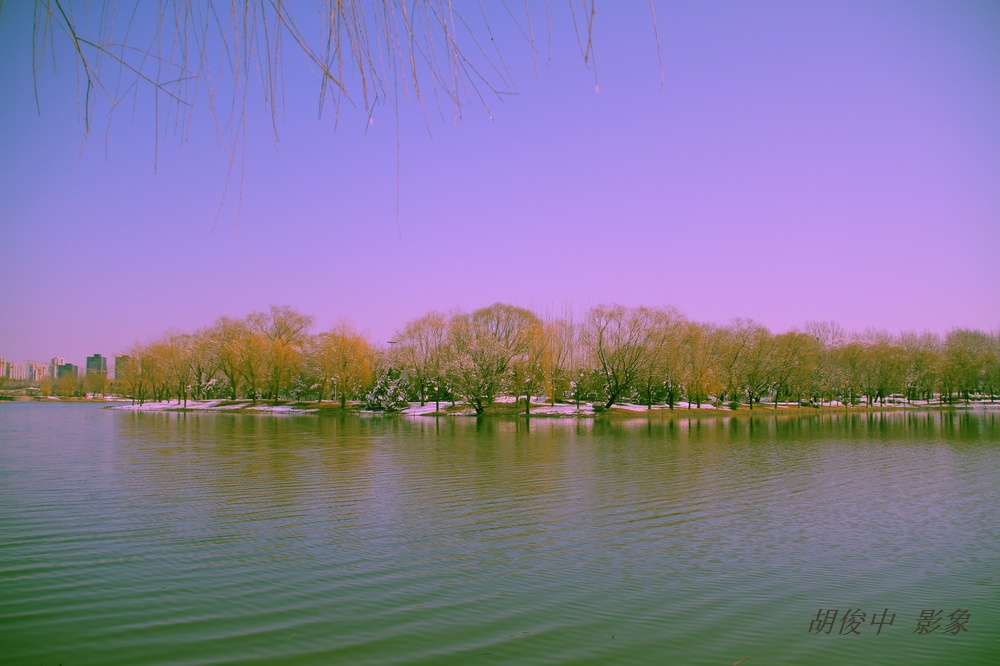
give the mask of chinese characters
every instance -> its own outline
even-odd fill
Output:
[[[830,635],[837,629],[837,635],[861,635],[866,632],[880,635],[889,627],[895,626],[897,615],[886,608],[881,611],[867,613],[860,608],[848,608],[842,615],[839,609],[824,609],[820,608],[810,622],[808,633]],[[960,608],[946,616],[944,610],[928,609],[921,610],[916,620],[916,627],[912,633],[923,635],[935,633],[954,636],[969,631],[967,627],[971,614],[969,610]]]

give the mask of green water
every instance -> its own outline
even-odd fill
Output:
[[[830,664],[1000,664],[1000,412],[871,415],[702,421],[502,420],[135,413],[109,411],[92,404],[0,403],[0,663],[5,664],[712,664]],[[925,610],[970,611],[967,632],[916,634],[917,618]],[[809,633],[810,622],[821,608],[840,612],[830,635]],[[859,635],[838,635],[847,609],[867,613]],[[886,609],[896,619],[878,635],[869,620]]]

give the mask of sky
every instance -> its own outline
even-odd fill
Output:
[[[544,29],[544,3],[533,14],[538,58],[510,20],[493,24],[517,94],[467,101],[457,122],[450,107],[440,114],[428,96],[400,101],[398,117],[389,106],[342,108],[338,117],[317,114],[318,80],[301,58],[287,57],[282,111],[275,132],[260,99],[250,101],[242,188],[226,181],[230,157],[202,100],[193,106],[189,133],[157,128],[148,90],[120,105],[111,121],[99,106],[90,134],[85,134],[71,52],[63,39],[38,71],[37,105],[32,72],[32,3],[4,3],[0,26],[0,356],[16,362],[62,356],[79,365],[93,352],[112,356],[171,329],[193,331],[218,319],[286,304],[315,318],[315,332],[348,318],[376,343],[386,343],[406,322],[430,311],[470,310],[500,301],[553,313],[604,303],[677,307],[691,319],[725,324],[738,317],[753,318],[778,333],[814,321],[837,321],[848,330],[1000,329],[1000,4],[993,2],[654,2],[664,76],[662,88],[652,19],[646,3],[597,2],[594,32],[597,69],[584,64],[565,3],[553,1],[551,34]]]

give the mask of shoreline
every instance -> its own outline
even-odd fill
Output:
[[[0,402],[29,402],[49,404],[76,403],[104,403],[109,410],[139,412],[250,414],[279,416],[324,415],[394,416],[448,418],[453,417],[523,417],[545,419],[574,419],[655,417],[659,419],[684,418],[710,419],[761,416],[805,416],[827,414],[858,414],[904,412],[914,413],[944,411],[1000,411],[1000,401],[944,404],[926,402],[847,406],[839,403],[819,406],[803,406],[796,403],[779,403],[777,408],[771,403],[761,403],[750,409],[748,405],[741,403],[738,409],[703,404],[700,408],[681,402],[671,410],[666,404],[649,407],[629,403],[617,404],[607,409],[594,409],[592,403],[532,403],[530,414],[525,414],[523,403],[515,404],[513,398],[501,396],[485,413],[479,415],[466,403],[441,402],[439,412],[433,403],[412,402],[408,409],[392,412],[380,412],[362,409],[360,403],[349,403],[343,409],[338,401],[308,402],[281,401],[277,404],[265,401],[254,403],[250,399],[226,400],[188,400],[186,405],[173,400],[133,404],[126,398],[12,396]]]
[[[743,403],[737,410],[706,405],[699,408],[685,404],[671,409],[666,405],[645,406],[626,403],[595,411],[591,403],[555,403],[532,403],[530,414],[525,414],[523,403],[516,406],[511,398],[497,403],[480,416],[466,403],[441,403],[439,412],[431,402],[421,406],[419,402],[412,402],[409,408],[396,412],[379,412],[362,409],[358,402],[342,408],[339,402],[281,402],[277,404],[261,401],[255,404],[249,400],[188,400],[186,405],[172,401],[138,404],[109,404],[106,409],[135,412],[206,413],[266,415],[333,415],[350,414],[363,416],[452,417],[522,417],[548,419],[619,418],[655,417],[660,419],[679,418],[701,418],[714,419],[730,417],[775,416],[807,416],[825,414],[856,414],[902,412],[914,413],[940,411],[1000,411],[1000,402],[980,402],[965,404],[940,404],[842,405],[806,406],[790,403],[775,405],[764,403],[751,409]],[[66,402],[129,402],[124,400],[76,399]]]

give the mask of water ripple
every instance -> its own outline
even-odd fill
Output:
[[[623,421],[512,420],[316,418],[112,413],[86,405],[0,405],[0,618],[10,663],[154,664],[635,663],[730,664],[749,653],[755,663],[992,663],[992,641],[1000,624],[1000,519],[1000,424],[990,415],[938,413],[705,420],[636,419]],[[812,636],[806,629],[819,607],[896,611],[899,624],[879,637]],[[912,636],[917,613],[930,608],[973,610],[970,632],[958,637]]]

